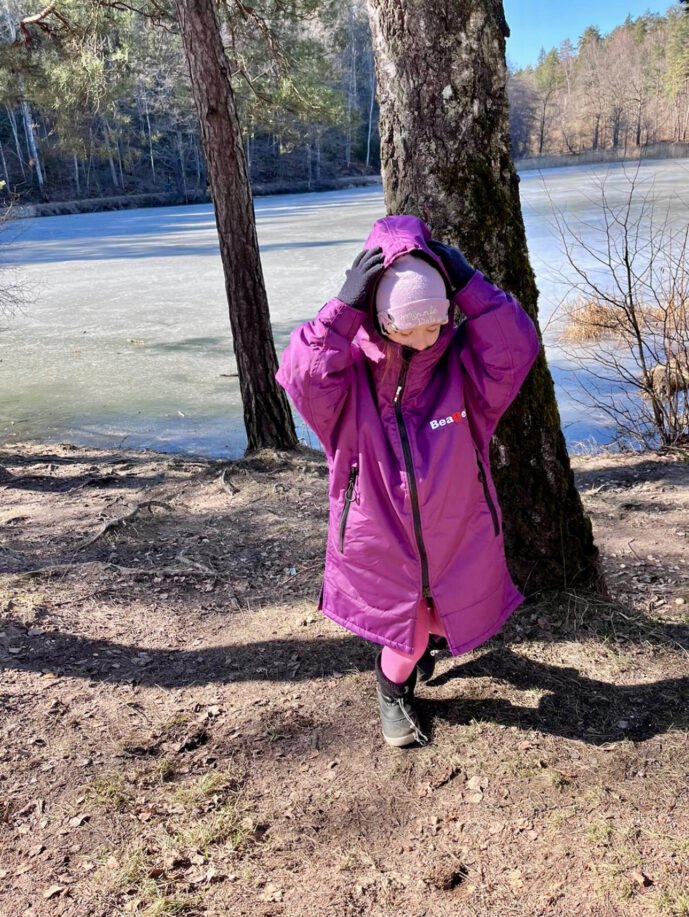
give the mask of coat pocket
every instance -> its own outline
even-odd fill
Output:
[[[497,510],[493,501],[488,485],[484,467],[478,451],[476,449],[476,456],[478,467],[478,477],[483,489],[485,499],[490,511],[493,524],[494,532],[496,536],[500,533],[500,525]]]
[[[345,493],[343,509],[340,517],[339,526],[339,549],[340,553],[344,553],[345,539],[347,520],[349,514],[350,506],[354,499],[356,482],[358,474],[358,466],[354,465],[350,470],[347,488]]]

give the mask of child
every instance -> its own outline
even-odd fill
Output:
[[[319,605],[325,614],[354,633],[383,646],[374,664],[384,740],[395,747],[427,742],[413,705],[417,663],[428,660],[429,634],[445,638],[453,656],[464,653],[490,639],[524,598],[510,578],[504,554],[501,514],[490,472],[488,445],[499,420],[517,394],[541,347],[535,326],[518,303],[468,264],[462,253],[432,240],[428,226],[415,216],[391,216],[376,222],[363,250],[355,259],[340,293],[291,335],[277,377],[322,443],[329,465],[330,516],[323,583]],[[466,317],[458,327],[452,320],[451,307],[457,305]]]

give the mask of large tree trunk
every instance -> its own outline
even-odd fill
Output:
[[[215,211],[235,355],[237,364],[249,450],[266,447],[293,448],[297,442],[291,413],[285,394],[274,379],[277,363],[256,234],[254,209],[228,64],[222,43],[219,22],[213,0],[174,0],[190,73],[192,90],[200,124],[201,138],[207,164],[209,184]]]
[[[379,90],[382,167],[387,211],[419,215],[429,224],[435,237],[460,247],[472,263],[517,298],[536,322],[538,289],[529,263],[515,168],[511,156],[506,89],[505,40],[509,33],[500,0],[449,0],[440,8],[430,0],[368,0]],[[604,588],[591,526],[574,484],[551,377],[542,353],[515,402],[502,419],[491,445],[492,464],[504,511],[506,551],[515,580],[526,595],[550,588],[572,587]]]

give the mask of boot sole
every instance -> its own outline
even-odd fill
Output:
[[[417,738],[413,734],[396,738],[387,736],[383,733],[384,740],[389,745],[393,747],[405,747],[415,742]]]

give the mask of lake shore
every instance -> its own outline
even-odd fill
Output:
[[[174,191],[115,195],[93,198],[12,204],[11,214],[13,219],[75,214],[127,209],[189,205],[212,202],[208,191],[193,190],[188,192]],[[616,150],[583,151],[579,153],[543,155],[514,160],[515,169],[520,172],[589,165],[685,158],[689,157],[689,143],[663,143],[649,146],[629,152]],[[252,193],[254,197],[285,194],[315,193],[333,190],[371,186],[382,186],[382,177],[378,175],[354,175],[308,181],[288,181],[252,184]]]
[[[417,914],[579,915],[677,913],[686,906],[689,742],[686,701],[689,640],[689,452],[576,456],[571,463],[601,553],[611,595],[606,601],[569,590],[528,600],[494,640],[465,657],[439,659],[436,677],[419,691],[421,715],[434,740],[426,749],[392,750],[382,744],[373,689],[374,647],[342,630],[316,610],[327,521],[327,469],[323,455],[311,450],[224,462],[129,451],[21,444],[0,448],[0,666],[3,672],[0,756],[0,913],[108,917],[114,913],[246,915]]]

